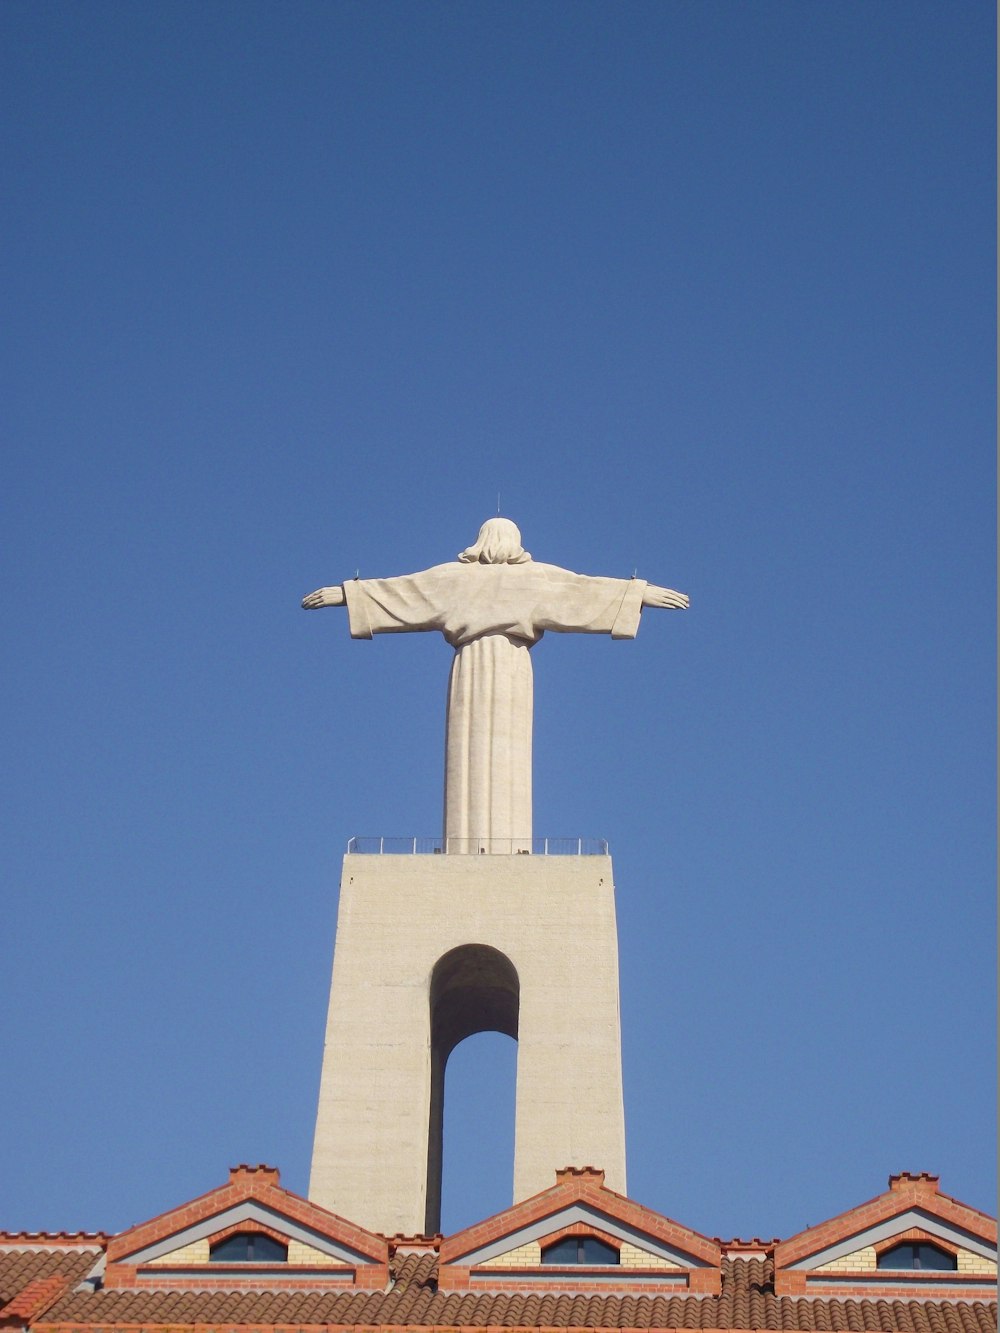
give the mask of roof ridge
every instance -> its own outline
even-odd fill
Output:
[[[61,1231],[57,1232],[24,1230],[18,1231],[10,1231],[0,1230],[0,1245],[21,1242],[37,1241],[44,1242],[85,1242],[105,1243],[113,1238],[114,1233],[99,1231]]]

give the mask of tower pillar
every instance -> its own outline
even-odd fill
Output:
[[[329,1011],[309,1192],[312,1201],[383,1234],[435,1232],[440,1224],[441,1133],[444,1068],[452,1046],[473,1032],[494,1030],[518,1037],[513,1201],[548,1188],[558,1167],[593,1165],[603,1168],[609,1188],[626,1193],[616,922],[611,858],[606,855],[348,855],[344,858]]]

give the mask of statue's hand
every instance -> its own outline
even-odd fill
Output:
[[[685,594],[669,589],[647,584],[643,594],[642,605],[650,607],[672,609],[687,609],[689,605],[689,598]]]
[[[330,606],[337,606],[344,605],[346,599],[342,586],[338,585],[319,589],[304,597],[301,604],[304,609],[315,609]]]

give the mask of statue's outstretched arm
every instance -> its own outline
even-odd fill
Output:
[[[316,609],[329,606],[341,606],[345,604],[345,595],[342,585],[321,588],[304,597],[301,604],[304,609]]]
[[[678,609],[687,609],[689,605],[689,597],[685,594],[669,589],[647,583],[642,598],[642,605],[655,608]]]

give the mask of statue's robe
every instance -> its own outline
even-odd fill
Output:
[[[353,638],[368,638],[380,633],[439,630],[456,651],[451,670],[447,706],[444,834],[448,851],[501,852],[529,849],[532,832],[531,796],[532,672],[529,650],[546,632],[608,633],[615,638],[634,638],[639,624],[645,581],[584,576],[550,565],[529,561],[519,564],[446,563],[415,574],[386,579],[356,580],[343,584]]]

